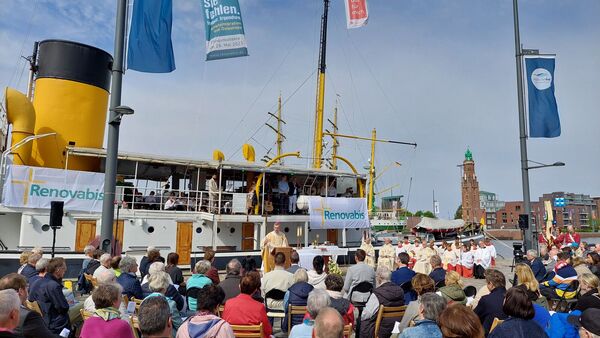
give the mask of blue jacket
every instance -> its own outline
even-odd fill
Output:
[[[129,273],[123,273],[117,278],[117,282],[123,287],[123,294],[127,295],[130,299],[134,297],[138,299],[144,299],[144,296],[141,285],[137,277]]]
[[[35,267],[29,264],[25,264],[27,265],[21,270],[20,274],[24,276],[27,280],[28,279],[36,275],[38,275],[38,273],[35,268]]]
[[[211,279],[202,274],[193,274],[188,280],[186,284],[186,289],[188,290],[192,288],[192,287],[201,288],[212,283]],[[196,299],[192,297],[188,298],[189,303],[188,305],[188,309],[192,311],[196,311],[197,306]],[[167,296],[169,296],[168,293],[167,291]]]
[[[440,268],[433,269],[429,275],[434,281],[436,284],[441,281],[445,281],[446,271],[442,268],[440,266]]]
[[[581,311],[575,310],[570,313],[556,313],[552,315],[548,328],[546,330],[546,334],[551,338],[579,338],[578,329],[568,322],[567,319],[570,316],[577,316],[581,315]]]
[[[500,287],[492,290],[491,293],[481,298],[477,306],[474,310],[475,314],[479,317],[485,331],[486,335],[488,334],[494,319],[494,318],[503,319],[507,318],[503,311],[503,304],[506,291],[505,287]]]
[[[499,325],[489,334],[488,338],[529,338],[533,337],[540,338],[549,338],[545,332],[535,321],[531,320],[527,320],[516,318],[509,318]]]
[[[529,264],[535,277],[538,282],[542,282],[546,273],[546,269],[540,258],[536,258],[532,261],[534,262],[529,262]]]
[[[422,338],[420,337],[442,338],[442,334],[436,322],[435,321],[424,319],[426,320],[422,320],[416,321],[414,326],[404,329],[399,337],[400,338]]]
[[[70,329],[69,310],[69,305],[62,291],[63,287],[60,281],[50,274],[46,274],[44,278],[39,280],[32,286],[29,298],[32,301],[37,301],[44,315],[43,318],[49,330],[58,335],[65,327]]]
[[[301,306],[307,306],[307,301],[308,295],[314,288],[314,286],[306,282],[297,282],[290,287],[286,293],[284,300],[284,310],[285,316],[283,320],[282,327],[282,331],[287,332],[288,326],[288,305]],[[293,315],[291,319],[292,319],[292,326],[303,323],[303,315]]]
[[[549,325],[549,324],[551,317],[549,311],[540,305],[535,303],[533,303],[533,305],[535,313],[533,320],[534,321],[540,325],[543,329],[546,329]]]
[[[416,274],[415,272],[407,267],[402,267],[392,272],[391,280],[394,284],[399,285],[401,285],[406,282],[412,280],[412,279]]]

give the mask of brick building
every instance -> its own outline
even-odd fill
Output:
[[[478,181],[475,172],[475,163],[474,163],[471,151],[467,149],[463,163],[462,168],[461,191],[462,189],[462,218],[466,224],[476,223],[479,224],[480,220],[484,213],[480,206],[480,194]]]

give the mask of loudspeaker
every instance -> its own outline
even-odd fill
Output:
[[[64,202],[62,201],[51,201],[50,220],[50,224],[49,222],[50,227],[55,228],[60,228],[62,225],[63,212]]]
[[[521,230],[523,230],[528,229],[529,225],[529,221],[528,216],[527,214],[520,214],[519,216],[518,225]]]

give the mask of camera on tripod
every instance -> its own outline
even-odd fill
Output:
[[[522,249],[523,247],[523,243],[521,242],[513,242],[513,264],[524,263],[526,262],[525,254]]]

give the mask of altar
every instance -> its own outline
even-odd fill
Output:
[[[348,248],[340,248],[336,246],[319,246],[315,247],[311,246],[297,250],[300,259],[299,266],[307,270],[313,270],[313,266],[312,264],[314,257],[320,255],[324,257],[326,265],[329,260],[329,256],[333,261],[337,261],[338,255],[348,255]]]

